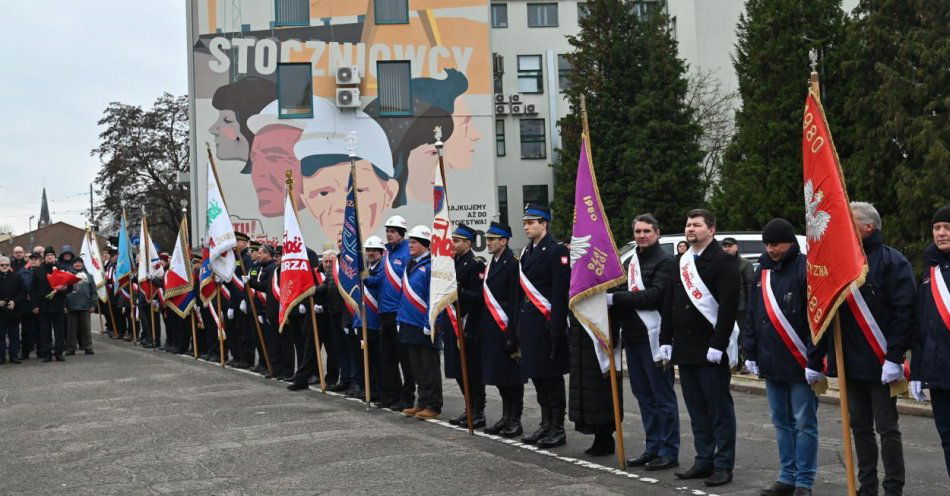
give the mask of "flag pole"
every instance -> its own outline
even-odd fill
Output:
[[[369,362],[369,349],[365,299],[364,274],[361,273],[358,278],[358,283],[360,298],[359,307],[362,333],[361,344],[363,355],[364,388],[366,411],[370,411],[371,386]],[[355,155],[356,151],[357,138],[354,130],[347,138],[346,143],[350,159],[350,171],[354,202],[354,211],[359,238],[358,243],[360,248],[361,266],[366,267],[365,253],[363,249],[362,230],[359,219],[358,196]]]
[[[220,284],[224,282],[222,281],[217,288],[215,297],[216,301],[216,310],[218,315],[217,330],[219,345],[220,366],[225,367],[225,343],[224,328],[225,322],[221,307],[221,289]],[[211,311],[215,311],[213,308]]]
[[[456,341],[458,345],[460,358],[460,365],[463,382],[463,390],[466,418],[468,431],[470,435],[474,435],[474,421],[473,417],[471,396],[464,331],[461,308],[457,295],[453,305],[459,330]],[[441,128],[436,127],[435,131],[436,147],[438,156],[439,172],[442,179],[444,191],[444,201],[448,204],[447,184],[444,169],[444,153],[443,155],[444,144],[441,139]],[[451,317],[449,317],[450,324],[452,328]],[[458,296],[458,288],[456,292]]]
[[[312,294],[308,298],[308,305],[309,303],[311,325],[314,337],[315,352],[317,363],[319,379],[322,393],[326,394],[327,388],[324,373],[321,345],[318,326],[314,309],[315,305]],[[285,174],[285,180],[287,188],[287,194],[290,199],[294,212],[296,216],[296,199],[293,193],[293,186],[294,182],[291,170],[287,170]],[[311,271],[314,269],[311,266]]]
[[[101,301],[98,295],[98,286],[97,288],[96,302],[97,306],[97,313],[99,317],[101,330],[102,330],[101,334],[106,334],[106,327],[103,320],[103,316],[101,310]],[[91,232],[91,228],[87,227],[86,236],[91,250],[98,250],[100,246],[95,242],[95,238]],[[105,280],[105,273],[99,268],[100,274],[103,278],[103,285],[106,286]],[[108,298],[108,288],[106,287],[106,293]],[[113,329],[115,328],[113,320]],[[94,255],[90,254],[90,258]]]
[[[132,327],[132,339],[133,345],[137,343],[137,333],[134,297],[134,288],[132,282],[132,278],[131,269],[133,260],[131,247],[129,247],[128,254],[130,270],[125,284],[127,285],[129,297],[129,316]],[[124,208],[123,210],[123,218],[126,217]],[[128,228],[126,222],[126,229]]]
[[[198,350],[197,333],[195,321],[195,308],[193,307],[190,313],[190,320],[193,344],[193,350],[194,358],[198,360]]]
[[[149,292],[146,296],[148,303],[150,318],[150,325],[153,349],[153,351],[157,351],[158,347],[156,340],[154,309],[152,302],[154,295],[151,289],[151,284],[149,284]],[[143,226],[144,241],[139,241],[145,243],[146,264],[146,275],[148,279],[151,264],[150,253],[151,247],[150,238],[146,219],[144,215],[144,207],[142,208],[143,216],[142,220]],[[138,261],[141,265],[142,260]]]
[[[613,409],[615,428],[617,435],[617,447],[616,454],[618,467],[622,470],[626,470],[626,464],[620,401],[618,389],[617,369],[614,356],[614,346],[609,324],[607,334],[609,373],[611,388]],[[590,135],[585,95],[580,95],[580,101],[583,133],[582,146],[587,146]],[[593,160],[591,154],[588,152],[588,159],[590,163],[590,167],[593,168]],[[608,315],[608,325],[610,320]]]

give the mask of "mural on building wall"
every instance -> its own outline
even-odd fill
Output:
[[[346,137],[355,131],[360,214],[364,236],[382,233],[384,220],[395,213],[405,217],[410,226],[432,222],[432,177],[438,163],[433,128],[441,127],[452,218],[484,231],[495,212],[494,147],[490,135],[493,125],[487,0],[409,0],[409,23],[375,24],[372,0],[310,1],[310,26],[267,29],[273,15],[255,15],[240,31],[221,26],[229,16],[215,0],[199,0],[192,27],[199,34],[193,45],[196,143],[212,143],[222,187],[236,226],[258,239],[274,239],[281,233],[286,170],[292,171],[299,218],[310,245],[318,248],[334,241],[342,225],[349,166]],[[312,71],[313,114],[305,118],[281,118],[278,114],[277,63],[309,63]],[[377,93],[377,63],[392,60],[410,61],[411,116],[384,116]],[[336,68],[358,66],[362,110],[336,108]]]

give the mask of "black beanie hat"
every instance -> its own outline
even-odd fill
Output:
[[[931,223],[935,224],[939,222],[950,222],[950,205],[947,205],[938,210],[934,215]]]
[[[44,251],[44,256],[48,254],[56,255],[56,253],[53,247],[51,246],[47,246]]]
[[[786,219],[776,218],[768,222],[764,227],[762,233],[762,239],[763,243],[781,243],[786,242],[793,243],[797,243],[794,227]]]

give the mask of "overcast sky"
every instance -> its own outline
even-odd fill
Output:
[[[119,0],[98,0],[91,2],[68,0],[3,2],[5,33],[0,47],[3,75],[0,79],[0,100],[2,107],[0,126],[0,226],[9,226],[17,234],[28,231],[29,215],[39,216],[42,187],[46,186],[53,223],[61,220],[81,227],[85,225],[89,203],[88,186],[94,179],[100,163],[89,152],[97,146],[100,130],[97,123],[107,105],[113,101],[149,107],[165,90],[179,96],[187,93],[187,54],[185,2],[178,0],[137,1]]]

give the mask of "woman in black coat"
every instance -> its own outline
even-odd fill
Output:
[[[615,427],[610,379],[609,374],[602,373],[595,351],[595,344],[586,330],[571,313],[569,320],[570,325],[568,329],[570,373],[569,390],[569,418],[575,425],[575,430],[583,434],[595,434],[594,444],[584,452],[593,456],[603,456],[615,453],[614,435]],[[618,370],[617,377],[618,398],[621,402],[620,410],[622,415],[622,377]],[[611,340],[617,347],[618,340],[615,334]]]

